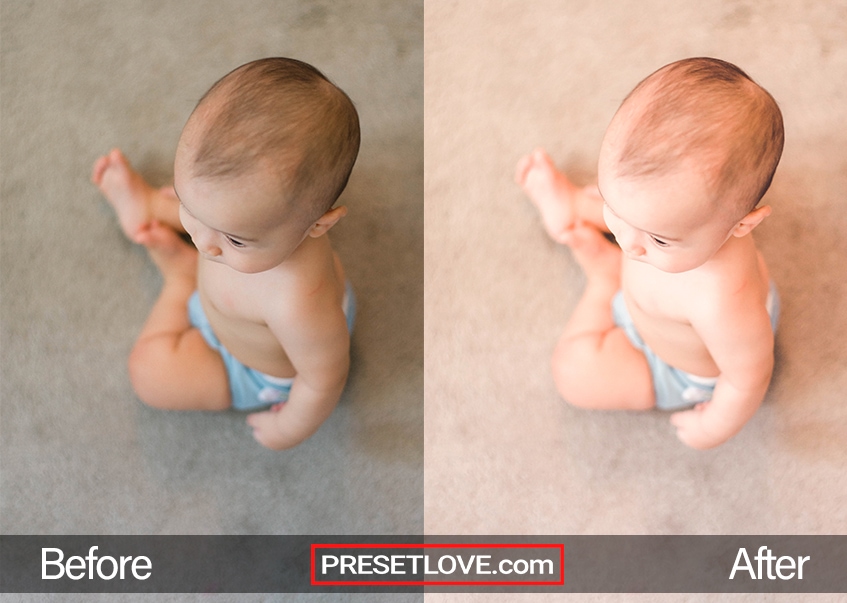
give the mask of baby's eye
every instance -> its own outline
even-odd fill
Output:
[[[226,236],[226,238],[231,245],[237,248],[241,248],[245,247],[245,244],[229,236]]]
[[[651,235],[651,238],[655,244],[661,247],[666,247],[670,244],[666,242]]]

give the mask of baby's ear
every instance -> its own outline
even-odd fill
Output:
[[[766,205],[755,209],[744,217],[739,222],[734,228],[732,232],[733,236],[742,237],[748,234],[766,218],[771,214],[772,210],[770,206]]]
[[[344,206],[340,206],[329,210],[313,223],[308,232],[308,235],[314,238],[321,236],[327,232],[331,228],[343,217],[347,214],[347,208]]]

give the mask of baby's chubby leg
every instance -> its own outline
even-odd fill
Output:
[[[164,280],[163,288],[136,342],[129,359],[129,371],[132,385],[140,399],[149,405],[158,408],[184,410],[223,410],[231,406],[227,375],[221,356],[207,345],[201,333],[191,325],[188,317],[187,304],[196,287],[197,251],[182,240],[176,232],[155,220],[138,230],[137,241],[146,247],[150,256],[161,272]]]
[[[117,214],[122,230],[129,239],[138,243],[137,234],[154,219],[180,232],[184,231],[179,219],[179,202],[172,187],[154,188],[147,183],[139,173],[134,170],[119,149],[113,149],[110,153],[97,159],[92,169],[91,181],[98,186]]]
[[[562,237],[572,228],[578,219],[582,220],[608,233],[603,216],[603,200],[596,185],[578,187],[569,181],[566,175],[556,169],[548,155],[541,149],[537,149],[519,161],[516,168],[515,179],[539,211],[545,228],[549,236],[556,242],[563,243]]]
[[[563,242],[569,245],[586,274],[587,280],[586,288],[557,345],[552,358],[552,370],[557,389],[566,401],[578,407],[601,409],[649,409],[655,405],[651,376],[645,356],[632,346],[624,332],[614,324],[611,302],[620,287],[621,261],[621,250],[605,239],[599,230],[578,221],[572,229],[563,235]]]

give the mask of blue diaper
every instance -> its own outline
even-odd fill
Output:
[[[244,365],[232,356],[222,345],[213,331],[200,302],[199,293],[195,291],[188,303],[188,311],[191,324],[200,331],[208,345],[219,353],[224,361],[230,389],[233,410],[254,410],[274,404],[287,401],[294,378],[280,378],[267,375]],[[355,316],[355,298],[351,285],[347,282],[342,308],[346,317],[348,329],[352,333]]]
[[[647,346],[636,330],[626,305],[622,290],[613,298],[612,306],[614,323],[623,330],[634,347],[642,352],[646,358],[651,372],[657,409],[665,410],[678,410],[711,400],[718,378],[705,378],[689,374],[673,367],[664,362]],[[767,310],[771,320],[772,330],[776,331],[779,312],[779,299],[775,284],[771,282],[767,303]]]

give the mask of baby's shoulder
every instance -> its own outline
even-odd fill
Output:
[[[692,319],[716,323],[735,323],[731,318],[738,319],[765,312],[764,300],[767,294],[768,287],[767,278],[753,265],[739,262],[735,265],[724,265],[715,270],[707,270],[696,276],[696,286],[688,286]]]
[[[319,289],[324,278],[320,271],[310,270],[307,265],[295,265],[293,266],[280,266],[261,275],[260,291],[262,299],[266,300],[271,307],[279,307],[283,305],[287,307],[295,307],[304,303],[313,296],[315,291]]]
[[[266,315],[274,315],[280,320],[298,321],[310,316],[319,316],[328,311],[334,311],[339,296],[336,276],[326,262],[311,262],[307,261],[279,267],[264,276],[265,281],[262,291],[262,302]]]

